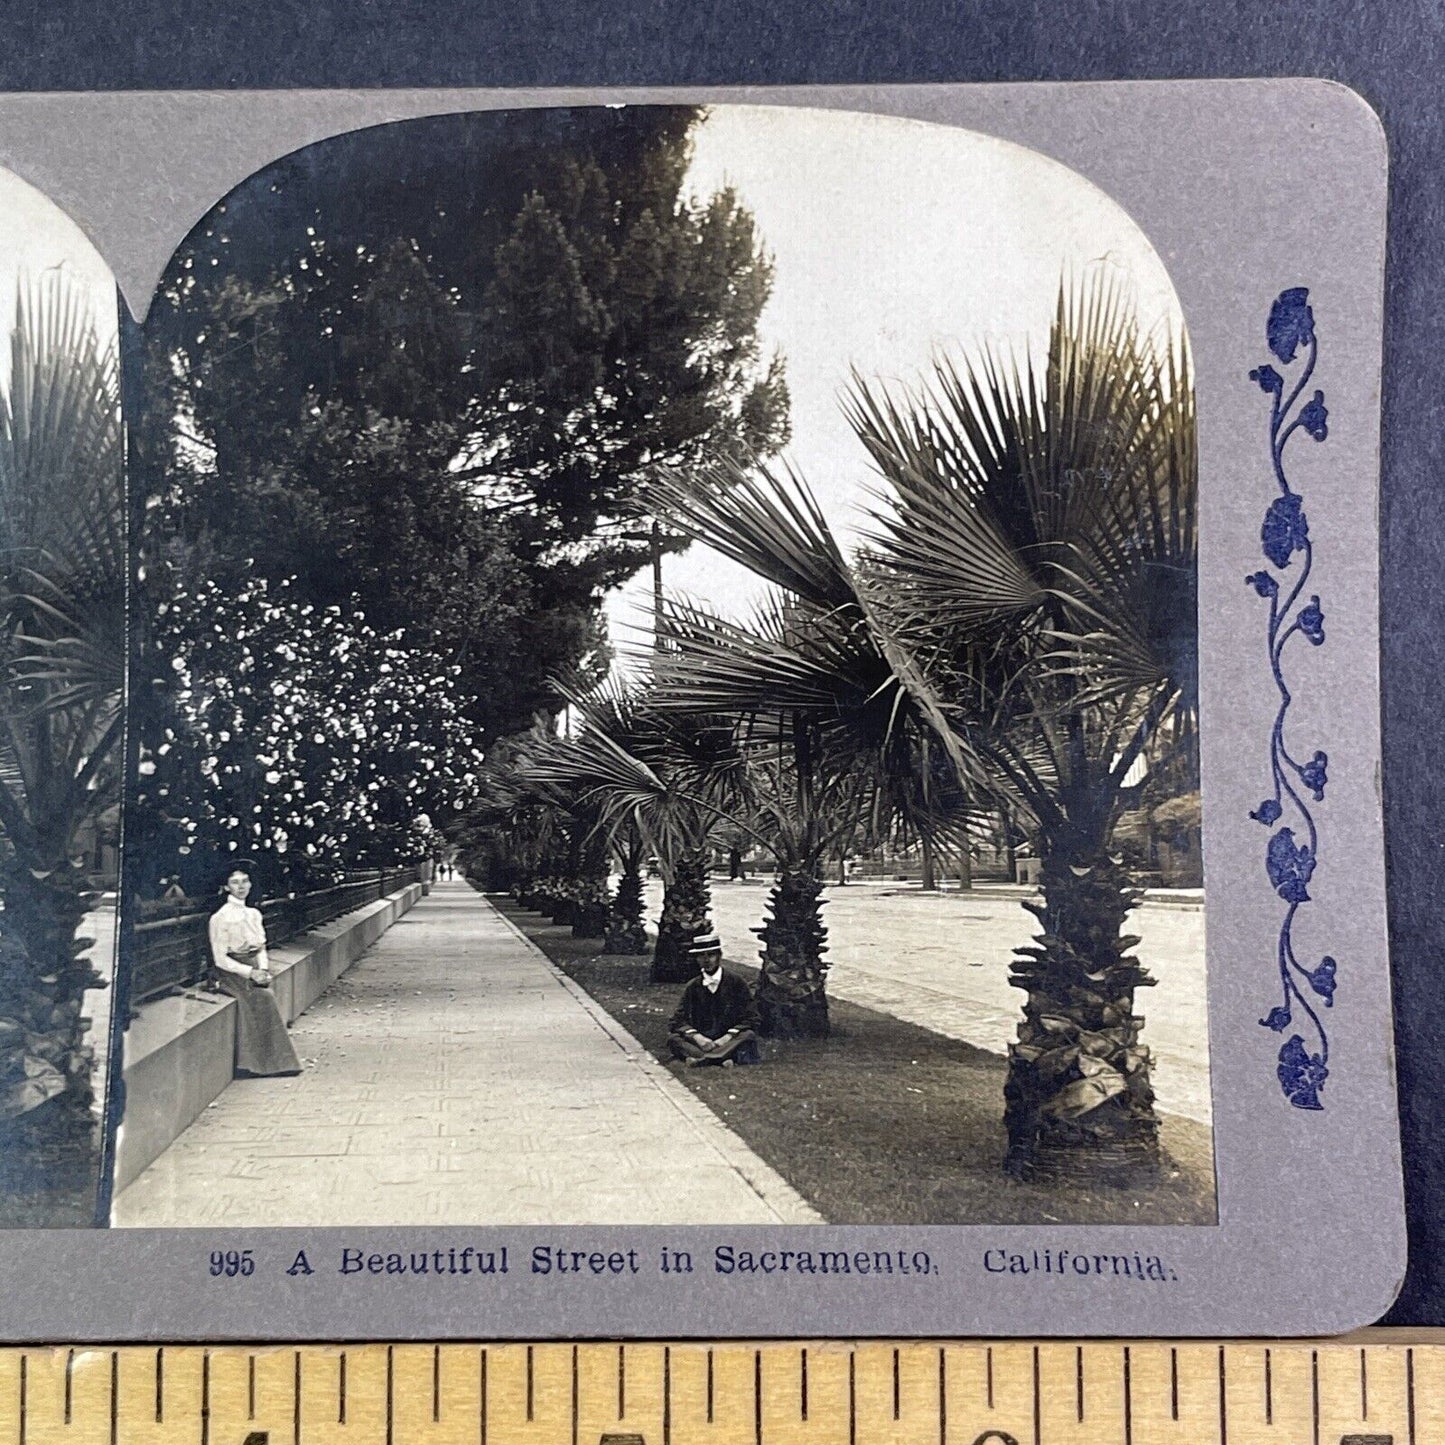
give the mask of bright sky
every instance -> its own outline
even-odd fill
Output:
[[[65,265],[92,294],[97,331],[103,341],[113,341],[118,326],[115,282],[112,273],[81,229],[58,207],[33,186],[0,167],[0,365],[8,366],[8,341],[19,277],[38,278],[49,268]]]
[[[690,185],[701,195],[731,184],[752,213],[775,262],[774,291],[759,325],[765,345],[783,352],[791,394],[793,438],[787,453],[845,536],[860,525],[872,474],[865,454],[841,414],[837,401],[854,365],[866,376],[914,382],[927,370],[936,352],[966,353],[987,339],[1040,348],[1046,343],[1061,274],[1099,263],[1116,265],[1132,278],[1143,324],[1182,323],[1173,287],[1147,239],[1121,208],[1078,174],[1034,152],[979,133],[889,117],[778,107],[723,106],[713,109],[697,131]],[[765,590],[748,573],[706,549],[695,547],[664,562],[664,585],[732,615],[744,615]],[[620,644],[644,642],[651,577],[645,572],[607,600],[613,638]]]
[[[1145,237],[1120,207],[1076,173],[1036,153],[979,133],[889,117],[783,107],[714,107],[697,130],[689,185],[698,196],[732,185],[751,212],[775,263],[774,291],[759,324],[764,347],[782,351],[791,395],[793,439],[787,452],[845,538],[862,523],[871,468],[837,405],[854,365],[866,376],[913,382],[939,351],[966,354],[986,339],[1041,348],[1047,337],[1061,274],[1101,263],[1117,266],[1133,279],[1141,319],[1148,327],[1180,316],[1168,275]],[[92,291],[101,336],[115,335],[114,278],[80,228],[38,190],[0,169],[0,379],[9,362],[5,343],[18,278],[64,264]],[[664,561],[664,585],[733,616],[744,616],[765,590],[751,575],[700,547]],[[645,643],[651,577],[646,571],[608,599],[607,611],[616,642]]]

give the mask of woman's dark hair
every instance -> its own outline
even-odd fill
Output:
[[[254,871],[248,864],[240,862],[229,865],[220,876],[217,886],[217,891],[224,895],[226,891],[226,886],[234,875],[240,874],[248,879],[254,891],[257,884],[257,879]]]

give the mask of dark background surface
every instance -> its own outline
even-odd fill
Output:
[[[8,0],[0,10],[0,87],[9,90],[453,85],[758,84],[1140,79],[1293,75],[1326,77],[1353,86],[1379,111],[1390,139],[1392,171],[1383,428],[1382,542],[1385,760],[1383,780],[1390,868],[1391,933],[1411,1238],[1411,1272],[1390,1323],[1445,1323],[1445,1123],[1445,980],[1434,920],[1442,887],[1438,699],[1445,662],[1445,513],[1436,498],[1445,478],[1445,423],[1438,397],[1445,338],[1445,0],[1298,3],[1237,0],[1045,0],[959,4],[938,0],[754,0],[714,4],[656,0],[315,0],[267,5],[248,0]],[[1288,149],[1261,136],[1261,187],[1292,162]],[[1298,1199],[1300,1230],[1311,1228],[1310,1180],[1282,1181]]]

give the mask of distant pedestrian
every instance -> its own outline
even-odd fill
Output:
[[[246,904],[252,888],[251,876],[241,867],[230,870],[224,884],[225,899],[209,921],[209,942],[218,985],[238,1002],[234,1072],[238,1078],[300,1074],[301,1067],[274,995],[263,919],[259,910]]]
[[[761,1062],[756,1038],[757,1016],[751,990],[741,977],[722,968],[720,939],[714,934],[697,936],[688,952],[699,966],[700,975],[686,986],[670,1025],[669,1046],[674,1056],[690,1066],[748,1064]]]

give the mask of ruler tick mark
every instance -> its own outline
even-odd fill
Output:
[[[1412,1348],[1406,1349],[1407,1438],[1409,1445],[1416,1445],[1416,1421],[1414,1355]]]
[[[850,1351],[849,1358],[848,1393],[849,1415],[849,1445],[856,1445],[857,1432],[856,1427],[856,1359],[854,1351]]]
[[[1319,1365],[1318,1350],[1311,1350],[1311,1389],[1312,1433],[1313,1445],[1320,1445],[1320,1410]]]
[[[526,1418],[528,1422],[532,1422],[534,1418],[534,1382],[533,1359],[533,1347],[529,1345],[526,1350]]]
[[[986,1348],[986,1394],[987,1408],[992,1411],[995,1407],[994,1374],[994,1367],[993,1350],[991,1346]]]
[[[22,1354],[20,1362],[19,1401],[19,1445],[27,1445],[28,1413],[28,1356]]]
[[[484,1347],[480,1350],[479,1371],[479,1445],[487,1445],[488,1439],[488,1350]]]
[[[1132,1398],[1131,1357],[1130,1347],[1125,1346],[1123,1353],[1123,1400],[1124,1422],[1124,1445],[1132,1445]]]
[[[707,1353],[707,1420],[709,1424],[713,1423],[714,1417],[714,1351],[710,1348]]]
[[[808,1418],[808,1357],[806,1348],[801,1348],[800,1353],[800,1413],[802,1422],[806,1422]]]
[[[1082,1346],[1076,1346],[1076,1418],[1081,1424],[1085,1417],[1085,1398],[1084,1360]]]
[[[248,1359],[248,1421],[253,1421],[255,1417],[256,1405],[256,1358],[253,1353]]]
[[[294,1353],[293,1376],[293,1445],[300,1445],[302,1429],[302,1352],[298,1350]]]
[[[1362,1347],[1359,1352],[1360,1374],[1361,1419],[1366,1422],[1369,1418],[1367,1364],[1366,1350]]]
[[[571,1361],[571,1445],[578,1445],[579,1425],[579,1378],[578,1347],[574,1344],[572,1348]]]
[[[1177,1348],[1171,1347],[1170,1351],[1171,1393],[1171,1420],[1175,1421],[1179,1420],[1179,1392]]]
[[[434,1423],[440,1421],[441,1394],[440,1389],[440,1345],[434,1345],[433,1353],[432,1386],[432,1419]]]
[[[625,1418],[626,1408],[626,1379],[625,1346],[618,1345],[618,1417],[619,1421]]]
[[[665,1347],[663,1365],[663,1445],[670,1445],[671,1437],[672,1415],[671,1388],[672,1390],[670,1347]]]
[[[118,1352],[112,1351],[111,1356],[110,1422],[110,1439],[111,1445],[117,1445],[118,1435],[119,1403],[119,1389]]]
[[[394,1433],[394,1368],[393,1347],[388,1345],[386,1355],[385,1384],[385,1433],[386,1445],[393,1445]],[[528,1418],[531,1419],[529,1390],[529,1401]]]
[[[69,1349],[67,1354],[64,1383],[64,1422],[67,1426],[72,1423],[73,1387],[73,1374],[75,1353],[74,1349]]]
[[[1041,1401],[1040,1378],[1040,1352],[1038,1346],[1034,1346],[1032,1353],[1033,1419],[1033,1445],[1041,1445]]]
[[[1220,1445],[1227,1445],[1228,1437],[1228,1429],[1226,1383],[1226,1364],[1224,1346],[1218,1349],[1218,1400]]]
[[[164,1420],[163,1391],[164,1369],[164,1347],[159,1347],[156,1352],[155,1361],[155,1421],[162,1424]]]
[[[938,1352],[939,1427],[939,1437],[940,1445],[946,1445],[947,1437],[947,1394],[946,1349],[940,1348]]]
[[[756,1445],[762,1445],[763,1435],[762,1391],[762,1360],[760,1351],[755,1351],[754,1360],[754,1411],[755,1439]]]
[[[344,1350],[340,1353],[338,1373],[338,1424],[346,1425],[347,1402],[346,1398],[347,1384],[347,1354]]]
[[[1272,1368],[1272,1356],[1270,1348],[1266,1348],[1264,1358],[1265,1406],[1265,1414],[1266,1424],[1272,1425],[1273,1421]]]
[[[210,1352],[205,1350],[202,1357],[202,1398],[201,1421],[201,1445],[208,1445],[210,1430],[210,1367],[211,1361]],[[252,1362],[252,1379],[254,1383],[254,1356]],[[252,1406],[254,1409],[254,1390],[253,1388]]]
[[[893,1399],[893,1419],[897,1421],[900,1417],[900,1351],[896,1347],[892,1353]]]

